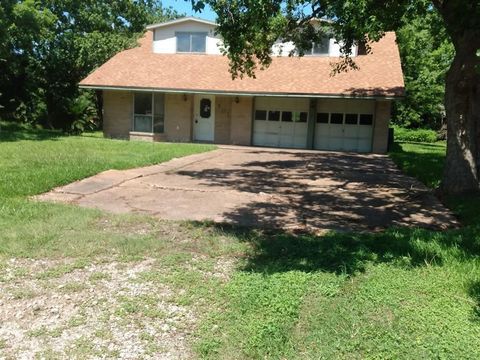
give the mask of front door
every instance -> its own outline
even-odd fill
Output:
[[[199,141],[214,141],[215,113],[215,95],[196,95],[195,98],[194,125],[194,140]]]

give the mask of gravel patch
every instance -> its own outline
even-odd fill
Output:
[[[67,261],[10,259],[0,268],[0,358],[31,359],[37,357],[69,358],[73,357],[94,358],[147,359],[184,359],[192,357],[187,343],[196,323],[196,317],[192,308],[175,304],[175,289],[157,282],[138,281],[139,274],[154,270],[158,263],[153,259],[124,263],[113,261],[84,264]]]

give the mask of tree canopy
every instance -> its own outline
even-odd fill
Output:
[[[75,120],[83,120],[94,111],[95,99],[91,92],[83,92],[78,89],[79,81],[117,52],[134,45],[138,36],[143,33],[146,25],[178,16],[174,11],[162,7],[161,2],[154,0],[121,0],[115,1],[87,0],[83,1],[71,0],[5,0],[0,3],[0,95],[0,103],[6,116],[18,118],[24,121],[40,122],[48,126],[70,130]]]
[[[423,15],[407,19],[397,32],[397,39],[401,56],[405,82],[405,98],[401,101],[396,102],[393,117],[394,122],[405,127],[422,128],[428,127],[437,130],[442,127],[445,116],[444,98],[445,94],[445,76],[454,56],[454,49],[439,15],[434,9],[430,9]]]

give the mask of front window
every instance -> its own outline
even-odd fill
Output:
[[[177,52],[194,53],[206,53],[206,33],[186,32],[176,32],[177,44]]]
[[[328,36],[323,36],[319,43],[318,41],[312,45],[311,54],[312,55],[329,55],[330,45],[330,40]]]
[[[164,133],[164,94],[156,94],[143,92],[134,94],[134,105],[133,128],[133,132],[154,133]]]

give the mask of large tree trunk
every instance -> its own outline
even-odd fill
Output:
[[[447,119],[447,154],[442,186],[442,191],[447,194],[457,194],[471,192],[480,190],[480,59],[476,53],[480,47],[480,42],[473,32],[462,33],[461,39],[454,39],[456,54],[450,69],[447,74],[445,103]]]

